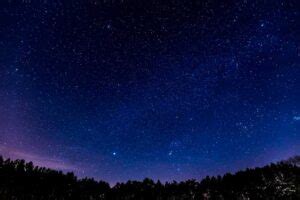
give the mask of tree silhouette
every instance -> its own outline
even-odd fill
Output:
[[[180,182],[175,181],[163,184],[159,181],[155,182],[147,177],[142,181],[129,181],[125,183],[117,183],[114,187],[110,187],[108,183],[88,178],[78,179],[72,172],[66,173],[59,171],[52,170],[47,168],[34,166],[32,162],[27,163],[23,160],[16,160],[4,159],[0,155],[0,200],[88,200],[199,200],[210,199],[214,200],[231,199],[244,200],[249,199],[258,200],[273,199],[292,200],[300,199],[300,179],[299,156],[275,164],[271,164],[261,168],[248,169],[232,174],[228,173],[223,176],[211,177],[208,176],[201,181],[191,180]]]

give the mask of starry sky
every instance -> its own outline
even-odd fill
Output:
[[[299,0],[170,0],[166,1],[150,0],[85,0],[72,1],[45,0],[5,0],[0,2],[0,153],[5,157],[24,159],[38,165],[66,171],[73,171],[80,177],[92,177],[114,183],[131,179],[138,180],[148,177],[161,181],[182,180],[191,178],[200,179],[207,175],[214,175],[232,172],[249,167],[260,166],[292,156],[300,153],[300,6]]]

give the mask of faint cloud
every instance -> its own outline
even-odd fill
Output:
[[[30,153],[28,152],[15,149],[8,148],[4,147],[0,147],[0,154],[3,154],[4,157],[8,157],[12,159],[23,159],[28,162],[31,161],[35,166],[51,168],[52,169],[67,171],[78,171],[78,168],[75,166],[68,163],[67,163],[61,159],[56,158],[52,158],[44,156],[39,155],[34,153]]]

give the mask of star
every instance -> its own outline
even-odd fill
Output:
[[[293,117],[294,121],[300,121],[300,116],[295,116]]]
[[[300,75],[299,42],[296,26],[299,22],[295,0],[283,6],[279,3],[261,4],[259,0],[214,4],[208,0],[173,3],[141,0],[116,2],[88,1],[67,6],[49,1],[41,7],[40,3],[28,4],[22,9],[12,1],[9,6],[0,6],[1,19],[0,28],[1,32],[0,43],[1,50],[0,85],[0,154],[23,158],[55,158],[62,170],[72,169],[80,177],[88,176],[111,182],[138,179],[146,174],[150,178],[180,181],[186,179],[228,172],[220,170],[225,167],[230,171],[239,170],[249,166],[260,166],[284,156],[293,156],[297,151],[299,136],[300,106],[298,88]],[[48,159],[33,159],[43,166],[54,166]],[[221,6],[224,12],[219,12]]]

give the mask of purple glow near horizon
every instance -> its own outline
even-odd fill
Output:
[[[0,3],[0,154],[7,158],[31,160],[35,165],[65,171],[73,171],[80,178],[87,176],[114,184],[120,181],[141,180],[147,177],[164,181],[200,179],[208,175],[217,175],[252,167],[261,166],[299,154],[300,150],[300,65],[298,24],[300,18],[296,0],[262,1],[202,1],[198,2],[178,1],[159,3],[152,1],[128,1],[94,4],[82,0],[74,2],[56,3],[51,1],[24,3],[13,1]]]

